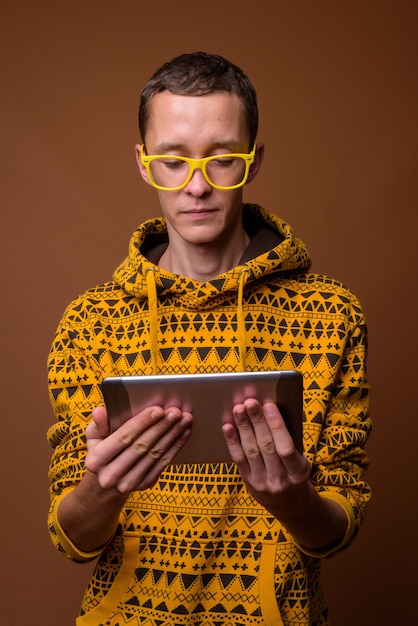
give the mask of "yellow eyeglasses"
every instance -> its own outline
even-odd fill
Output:
[[[177,191],[187,186],[196,170],[200,169],[207,183],[217,189],[226,190],[235,189],[244,185],[248,178],[250,166],[254,161],[256,146],[254,143],[253,150],[249,154],[230,153],[211,156],[200,159],[196,159],[174,155],[146,155],[144,145],[141,146],[141,163],[145,166],[150,184],[158,189],[166,191]]]

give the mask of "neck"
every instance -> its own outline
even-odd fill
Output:
[[[193,244],[184,246],[184,241],[178,250],[175,242],[170,242],[158,263],[161,268],[171,273],[178,275],[186,276],[200,282],[206,282],[238,265],[244,251],[249,243],[250,239],[244,230],[241,235],[232,247],[231,240],[219,250],[219,245],[203,244],[199,245]]]

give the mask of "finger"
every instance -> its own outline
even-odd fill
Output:
[[[110,487],[117,486],[123,493],[137,483],[142,481],[149,471],[151,467],[157,463],[163,467],[171,461],[172,456],[166,454],[175,441],[190,427],[192,419],[191,414],[185,414],[181,420],[181,413],[179,409],[167,410],[167,415],[162,419],[142,433],[136,438],[105,466],[101,469],[100,481],[103,487]]]
[[[229,423],[225,423],[222,427],[222,431],[230,454],[232,461],[235,462],[240,469],[241,472],[245,472],[245,467],[243,466],[247,464],[247,458],[243,449],[241,445],[241,441],[238,432],[236,428],[233,424]]]
[[[234,415],[240,438],[242,447],[250,463],[264,461],[264,457],[270,455],[275,455],[276,453],[272,436],[265,420],[263,408],[257,400],[246,400],[243,405],[237,405],[234,411]]]
[[[150,428],[139,436],[132,443],[125,453],[126,458],[130,457],[133,465],[139,458],[146,455],[148,459],[159,459],[179,436],[183,433],[185,427],[189,425],[191,420],[186,416],[181,419],[182,415],[179,409],[176,408],[171,410],[169,408],[166,412],[165,418],[157,423],[154,428]]]
[[[143,490],[152,486],[156,481],[166,466],[175,461],[175,457],[187,441],[192,433],[192,429],[188,427],[172,442],[170,446],[161,453],[161,448],[150,450],[149,454],[141,458],[122,479],[117,486],[118,490],[122,493],[126,493],[135,490]]]
[[[92,415],[93,421],[96,426],[99,433],[102,438],[106,437],[110,432],[109,424],[108,419],[106,408],[103,406],[98,406],[93,409]]]
[[[86,465],[89,470],[95,472],[100,468],[105,466],[109,463],[136,440],[140,434],[158,424],[164,418],[165,412],[161,407],[150,407],[128,420],[123,424],[113,433],[108,436],[92,448],[86,461]],[[98,418],[95,412],[94,419]]]
[[[117,489],[123,493],[137,489],[144,489],[154,484],[163,469],[174,460],[176,455],[186,442],[190,436],[192,431],[191,427],[192,417],[189,413],[181,421],[177,423],[162,437],[156,441],[143,453],[144,447],[140,445],[140,452],[141,456],[137,457],[129,456],[129,460],[125,459],[127,463],[134,461],[130,468],[126,471],[118,482]],[[123,453],[127,458],[130,450]]]
[[[302,466],[305,467],[305,457],[298,452],[294,442],[287,428],[284,420],[277,406],[272,403],[266,403],[263,408],[266,421],[273,438],[275,448],[282,462],[288,473],[300,473]]]
[[[96,440],[100,439],[99,440],[103,438],[100,431],[98,427],[94,421],[92,421],[87,425],[85,433],[86,431],[87,446],[92,441]]]

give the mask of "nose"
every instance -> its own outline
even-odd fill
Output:
[[[196,167],[191,179],[185,188],[186,192],[198,197],[202,196],[210,192],[212,188],[205,178],[201,169]]]

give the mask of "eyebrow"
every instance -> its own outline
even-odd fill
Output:
[[[155,146],[155,150],[154,154],[169,154],[172,152],[181,152],[186,150],[184,144],[173,142],[163,142],[165,141],[159,143]],[[227,153],[234,152],[240,150],[240,143],[234,139],[229,140],[225,140],[211,144],[210,147],[209,152],[218,149],[225,149]]]

